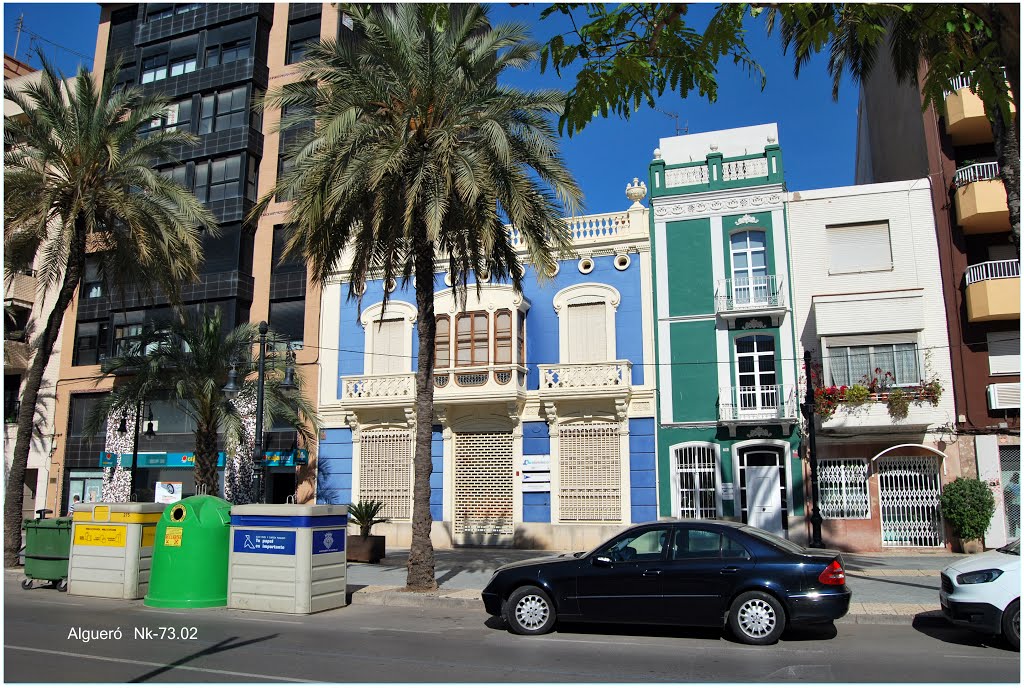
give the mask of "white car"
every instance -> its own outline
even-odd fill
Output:
[[[1020,539],[1004,547],[962,559],[944,569],[941,574],[940,602],[945,617],[955,624],[972,628],[979,631],[1003,636],[1014,649],[1019,650],[1020,638]]]

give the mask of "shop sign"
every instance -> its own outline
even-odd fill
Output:
[[[233,536],[233,551],[237,553],[260,554],[294,555],[296,536],[295,532],[262,531],[256,530],[235,530]]]

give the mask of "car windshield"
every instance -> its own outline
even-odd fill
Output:
[[[767,531],[751,526],[743,526],[741,529],[746,533],[786,551],[794,553],[802,553],[806,550],[799,545]]]
[[[1019,539],[997,550],[1000,552],[1020,556],[1020,539]]]

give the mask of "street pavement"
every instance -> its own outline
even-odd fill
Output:
[[[433,682],[437,683],[546,682],[824,682],[1019,683],[1019,655],[988,638],[941,623],[916,621],[913,625],[828,625],[786,632],[778,644],[767,647],[743,646],[716,629],[564,624],[544,637],[523,637],[510,634],[499,619],[489,618],[479,604],[472,608],[352,606],[306,617],[220,609],[198,610],[148,609],[138,601],[107,600],[62,594],[49,587],[20,591],[17,575],[5,575],[4,678],[7,682],[327,682]],[[121,629],[122,637],[84,642],[71,629],[96,632]]]

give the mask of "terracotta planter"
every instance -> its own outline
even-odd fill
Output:
[[[960,552],[967,554],[977,554],[984,551],[983,543],[981,539],[964,540],[963,538],[955,538]]]
[[[346,541],[347,557],[347,561],[352,562],[378,563],[385,555],[385,536],[369,536],[365,538],[358,535],[348,535]]]

